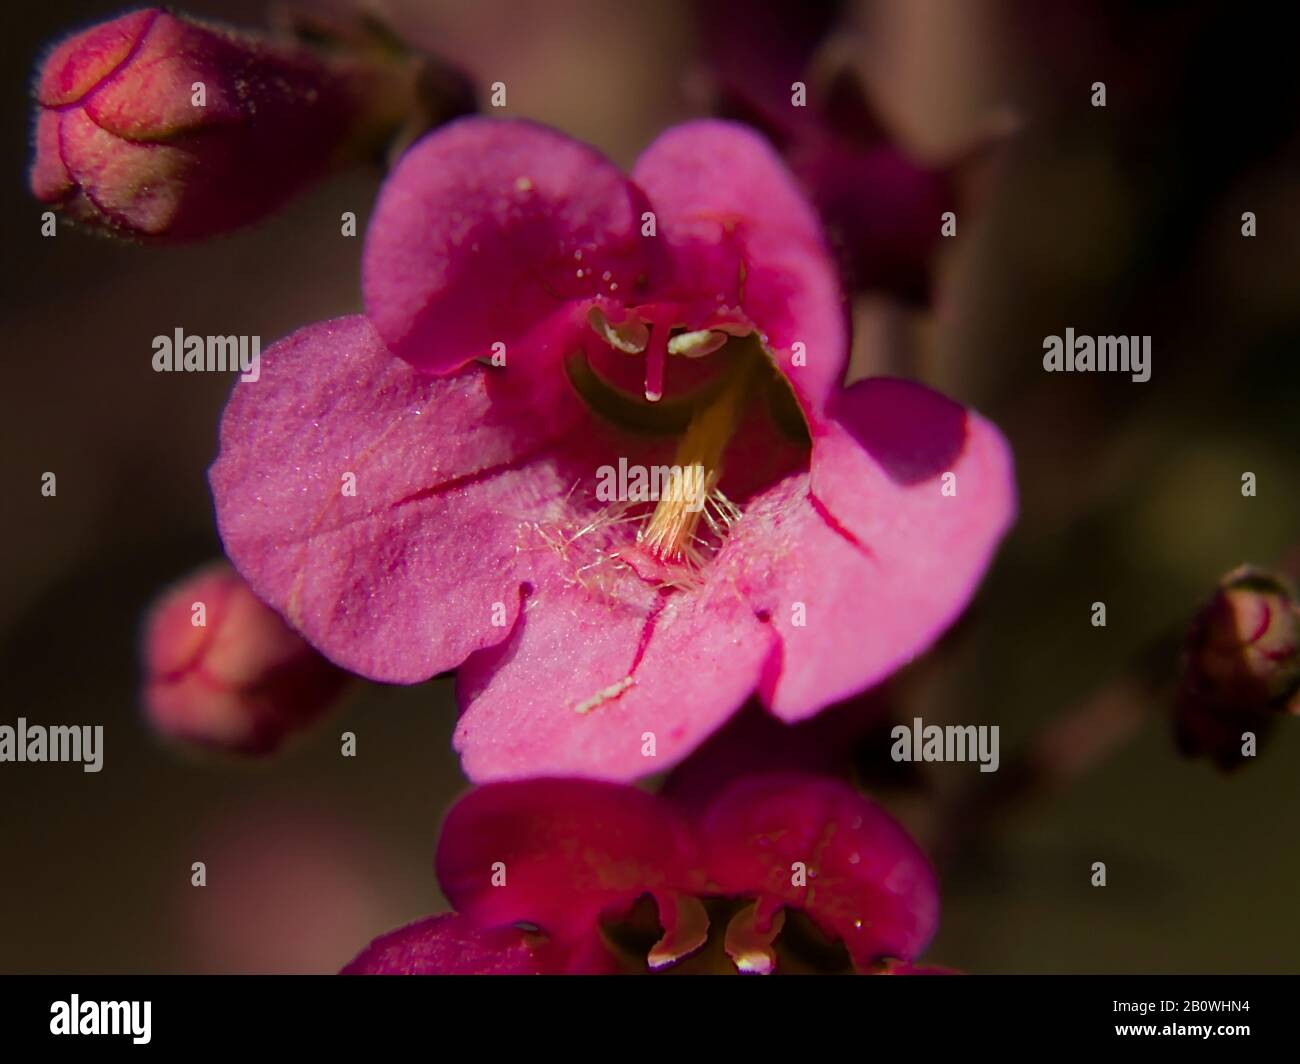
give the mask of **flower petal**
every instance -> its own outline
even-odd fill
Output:
[[[787,479],[752,502],[719,559],[757,608],[766,612],[781,641],[780,659],[765,675],[760,694],[771,710],[786,721],[800,720],[877,682],[929,647],[969,602],[1015,512],[1014,482],[1009,448],[993,425],[931,390],[906,381],[878,379],[859,382],[833,400],[830,419],[815,421],[811,474]],[[953,473],[956,495],[944,494],[946,473]]]
[[[624,575],[615,594],[590,590],[558,571],[537,587],[508,641],[469,658],[458,677],[458,692],[464,711],[454,739],[465,772],[476,782],[542,775],[560,775],[628,781],[671,768],[731,716],[752,691],[772,647],[771,638],[731,587],[710,587],[695,593],[662,594],[633,576]]]
[[[378,937],[340,972],[344,975],[523,975],[544,974],[552,969],[546,945],[534,943],[524,931],[511,927],[483,930],[461,915],[446,913],[417,921]]]
[[[484,928],[526,922],[535,924],[561,946],[590,938],[603,911],[629,905],[644,893],[674,889],[683,884],[696,858],[695,840],[671,806],[635,788],[584,780],[543,779],[484,786],[468,793],[452,808],[442,828],[437,852],[437,874],[441,888],[456,908]]]
[[[700,120],[679,125],[662,134],[637,161],[632,177],[645,191],[656,214],[658,235],[665,243],[677,272],[670,285],[682,293],[717,295],[721,301],[740,306],[759,329],[779,365],[805,404],[819,405],[842,381],[848,357],[848,314],[834,264],[815,213],[770,145],[758,133],[738,124],[715,120]],[[802,366],[793,345],[803,344]]]
[[[936,929],[940,902],[934,874],[920,849],[888,815],[845,783],[792,773],[741,778],[709,808],[702,825],[710,889],[722,893],[777,899],[808,914],[825,931],[843,940],[855,965],[863,969],[882,956],[911,960],[923,950]],[[806,875],[806,886],[794,886],[801,865]]]
[[[645,269],[640,194],[616,167],[592,148],[556,132],[526,121],[465,118],[421,139],[401,160],[384,185],[367,234],[363,264],[366,311],[393,352],[427,372],[449,372],[473,358],[490,356],[493,343],[504,343],[513,366],[517,349],[536,346],[524,337],[572,301],[610,293],[629,294]]]
[[[352,317],[306,327],[263,353],[260,380],[237,384],[223,417],[220,454],[209,472],[225,551],[259,596],[278,610],[326,656],[354,672],[388,682],[415,682],[455,667],[469,654],[504,638],[518,609],[528,558],[517,550],[520,523],[562,501],[572,482],[545,456],[548,442],[584,414],[561,379],[474,367],[450,379],[423,377],[389,354],[366,318]]]

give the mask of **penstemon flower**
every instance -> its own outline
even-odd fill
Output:
[[[606,973],[620,971],[854,971],[868,975],[939,971],[911,965],[937,928],[939,900],[933,871],[913,841],[878,807],[839,781],[797,774],[771,774],[740,779],[697,815],[634,788],[591,781],[553,779],[490,785],[467,794],[450,812],[440,835],[437,858],[438,882],[456,912],[427,918],[378,938],[344,969],[344,974]]]
[[[362,275],[367,314],[308,327],[264,352],[261,381],[237,386],[223,418],[220,453],[209,474],[226,552],[257,592],[338,665],[376,680],[410,683],[456,668],[463,715],[454,741],[475,781],[548,775],[628,780],[671,767],[725,721],[753,692],[781,720],[797,721],[876,682],[926,648],[966,605],[1014,511],[1011,459],[1002,437],[983,419],[918,384],[878,378],[843,387],[848,344],[842,295],[815,216],[764,139],[737,124],[700,120],[663,133],[626,176],[591,148],[527,122],[465,119],[425,138],[406,155],[385,185],[367,238]],[[702,491],[605,498],[611,469],[677,470]]]

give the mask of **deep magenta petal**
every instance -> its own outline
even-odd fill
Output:
[[[552,955],[545,947],[534,944],[526,933],[512,927],[483,930],[461,915],[449,913],[426,918],[379,936],[340,971],[344,975],[528,975],[543,974],[552,970]]]
[[[632,297],[649,252],[641,235],[642,198],[617,167],[593,149],[555,131],[525,121],[467,118],[427,136],[408,151],[386,181],[367,234],[363,265],[366,311],[393,352],[424,371],[447,372],[474,358],[489,358],[496,342],[505,344],[508,363],[537,352],[536,330],[573,303],[602,295]]]
[[[439,885],[455,907],[483,928],[526,922],[537,926],[561,946],[589,939],[602,912],[626,906],[646,892],[680,889],[698,858],[694,836],[670,805],[634,788],[585,780],[542,779],[490,785],[469,792],[452,808],[441,830],[436,863]]]
[[[729,788],[708,810],[702,825],[710,885],[727,894],[775,899],[807,913],[824,931],[843,940],[856,966],[864,969],[879,958],[913,959],[925,948],[937,926],[939,907],[938,885],[928,861],[906,832],[875,804],[837,780],[792,774],[746,777]]]

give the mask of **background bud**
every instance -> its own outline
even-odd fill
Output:
[[[314,45],[235,32],[146,8],[84,31],[56,47],[42,66],[37,89],[36,152],[29,179],[35,197],[98,229],[143,239],[179,241],[206,237],[255,221],[331,170],[380,154],[387,143],[413,123],[438,123],[473,106],[464,82],[429,59],[398,50],[388,38],[356,34],[345,40],[316,34]]]
[[[1300,712],[1300,609],[1288,587],[1280,580],[1262,571],[1243,566],[1225,576],[1214,596],[1196,617],[1188,637],[1185,667],[1175,708],[1174,729],[1177,746],[1187,756],[1207,755],[1224,771],[1239,767],[1253,759],[1273,730],[1279,712]]]
[[[1225,576],[1217,591],[1195,620],[1188,643],[1188,679],[1197,692],[1220,703],[1241,708],[1269,708],[1280,700],[1285,701],[1300,684],[1300,608],[1286,585],[1267,573],[1244,566]]]
[[[262,754],[276,750],[289,735],[310,725],[334,702],[342,690],[348,675],[322,658],[270,608],[263,604],[225,562],[205,567],[163,594],[151,609],[145,629],[143,702],[154,729],[167,738],[237,753]]]

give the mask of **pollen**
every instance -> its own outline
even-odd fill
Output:
[[[588,314],[588,322],[593,331],[611,347],[626,354],[639,354],[645,351],[649,338],[649,330],[645,323],[633,316],[614,326],[599,307],[592,307]]]
[[[681,469],[699,469],[699,492],[679,492],[668,498],[661,498],[647,523],[638,534],[638,543],[661,561],[699,565],[700,560],[698,529],[703,520],[715,534],[723,533],[740,513],[716,488],[722,472],[722,456],[738,424],[748,390],[748,364],[744,363],[735,370],[719,395],[695,411],[677,448],[674,463]]]
[[[628,675],[622,679],[605,687],[600,691],[576,704],[573,708],[575,713],[585,715],[601,705],[618,697],[629,688],[635,684],[634,676]]]
[[[699,330],[679,334],[670,338],[667,344],[667,353],[693,359],[703,357],[718,350],[726,344],[728,337],[726,333],[714,330]]]

